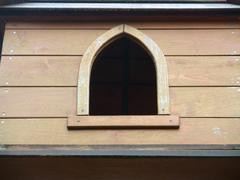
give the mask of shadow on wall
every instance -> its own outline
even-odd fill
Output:
[[[0,22],[0,55],[2,55],[2,44],[3,44],[3,36],[4,36],[4,23],[3,22]],[[0,61],[1,61],[1,58],[0,58]],[[1,56],[0,57],[1,57]]]

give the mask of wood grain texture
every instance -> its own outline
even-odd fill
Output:
[[[238,56],[221,57],[221,56],[210,57],[203,56],[205,57],[167,57],[168,66],[169,72],[169,76],[170,86],[240,86],[240,57]]]
[[[56,88],[52,87],[46,88],[43,87],[39,88],[22,88],[0,88],[0,107],[1,117],[67,117],[70,115],[76,115],[76,87],[60,87]],[[240,94],[239,87],[178,87],[170,88],[171,108],[171,113],[179,115],[181,117],[240,117]],[[147,88],[143,91],[153,90]]]
[[[6,30],[5,33],[3,48],[3,55],[83,55],[87,48],[95,39],[107,30]],[[229,29],[220,29],[204,30],[143,30],[142,32],[144,33],[155,41],[163,51],[165,55],[234,55],[239,54],[240,44],[240,29],[233,30]]]
[[[135,27],[135,28],[142,29],[200,29],[205,28],[209,29],[214,28],[212,29],[221,28],[240,28],[240,25],[238,21],[222,21],[224,20],[218,21],[211,21],[207,20],[203,21],[173,21],[168,20],[170,21],[142,21],[138,22],[136,21],[132,21],[106,22],[95,22],[97,21],[89,22],[35,22],[37,21],[29,22],[8,22],[6,25],[6,29],[109,29],[120,24],[128,24]]]
[[[233,31],[231,30],[226,29],[222,30],[167,30],[163,31],[149,30],[142,31],[151,38],[158,43],[159,46],[163,51],[165,55],[229,55],[240,54],[239,50],[240,46],[239,42],[240,40],[240,30],[238,29]]]
[[[76,115],[76,88],[43,88],[2,88],[0,94],[0,99],[1,105],[0,103],[1,115],[2,117],[6,116],[7,117],[11,116],[14,117],[66,117],[69,115]]]
[[[55,56],[57,57],[49,56],[24,56],[12,57],[3,56],[1,61],[0,70],[0,86],[76,86],[77,84],[79,65],[81,61],[81,57],[75,56]]]
[[[89,22],[81,23],[29,23],[8,23],[4,38],[2,61],[0,67],[0,111],[0,144],[74,144],[80,144],[84,145],[93,144],[240,144],[239,132],[240,128],[240,70],[239,58],[240,52],[240,26],[238,22],[170,22],[131,22],[128,24],[140,29],[157,43],[167,57],[169,74],[171,108],[172,113],[181,116],[182,123],[179,130],[105,130],[67,131],[67,116],[76,115],[77,97],[77,76],[81,57],[91,43],[98,37],[112,27],[120,23],[116,22],[96,23]],[[208,86],[235,86],[233,87],[206,87]],[[47,87],[26,87],[28,86],[49,86]],[[133,87],[135,93],[137,87]],[[149,91],[148,87],[144,91]]]
[[[240,97],[239,88],[235,87],[228,87],[224,88],[220,87],[212,88],[186,88],[172,88],[170,91],[170,97],[173,102],[171,106],[173,114],[178,114],[185,117],[240,117]]]
[[[68,117],[67,121],[67,125],[69,129],[158,129],[165,128],[169,129],[174,128],[179,128],[180,124],[180,121],[178,116],[174,115],[153,115],[145,116],[147,115],[143,116],[72,116]]]
[[[1,61],[0,70],[0,86],[73,86],[77,86],[78,71],[82,56],[73,57],[73,56],[21,56],[3,56]],[[176,57],[168,56],[166,58],[168,66],[169,76],[169,85],[172,86],[240,86],[240,56],[231,56],[223,57],[219,56],[215,57],[208,56],[200,57],[193,56],[189,57],[184,57],[180,56]],[[147,79],[140,76],[147,76],[143,72],[146,65],[142,61],[138,61],[139,66],[136,69],[136,73],[139,72],[139,79]],[[112,63],[105,63],[106,69],[111,68]]]
[[[1,119],[0,130],[0,144],[33,144],[38,145],[42,144],[49,145],[65,144],[72,145],[77,144],[81,145],[102,144],[240,144],[240,139],[239,133],[240,129],[240,119],[238,118],[181,118],[181,124],[180,129],[142,130],[96,130],[70,131],[66,129],[67,119],[59,119],[53,118],[49,119],[46,118],[42,119]]]
[[[105,32],[105,30],[16,30],[6,30],[4,38],[3,50],[2,54],[17,55],[15,54],[40,55],[83,55],[87,48],[90,44],[92,42],[99,36]]]

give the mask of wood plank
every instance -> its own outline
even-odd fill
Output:
[[[209,57],[203,57],[167,57],[168,66],[169,72],[169,82],[170,86],[240,86],[240,57],[238,56],[220,57],[222,56]]]
[[[4,37],[3,49],[2,54],[4,55],[8,54],[11,55],[15,55],[19,54],[24,55],[24,54],[29,55],[82,55],[90,44],[99,36],[105,32],[105,30],[87,30],[89,31],[83,30],[16,30],[18,31],[12,30],[6,30]]]
[[[6,88],[2,88],[0,94],[0,102],[1,116],[4,117],[62,117],[66,117],[69,115],[76,115],[76,88]]]
[[[239,133],[240,129],[240,118],[181,118],[181,124],[180,129],[141,130],[86,130],[82,131],[78,130],[67,130],[67,119],[59,119],[53,118],[49,119],[45,118],[43,119],[1,119],[0,130],[0,144],[11,145],[17,144],[52,145],[59,145],[63,144],[70,145],[79,144],[83,145],[104,144],[240,144],[240,138]]]
[[[240,25],[238,21],[221,21],[217,20],[213,21],[205,20],[207,21],[175,21],[171,20],[173,21],[147,21],[143,22],[133,21],[125,22],[127,21],[111,22],[95,22],[97,21],[89,22],[40,22],[42,21],[36,22],[37,21],[31,22],[8,22],[6,25],[6,29],[16,29],[14,30],[21,29],[109,29],[120,24],[127,24],[135,27],[139,29],[188,29],[209,28],[240,28]]]
[[[15,57],[13,56],[9,57],[3,56],[1,61],[0,70],[0,86],[76,86],[77,84],[78,73],[81,57],[75,56],[63,56],[59,57],[47,56],[21,56]]]
[[[79,65],[81,60],[81,56],[60,56],[56,57],[52,56],[3,56],[0,67],[0,86],[77,86],[77,82]],[[225,56],[223,57],[219,56],[213,57],[209,56],[203,57],[186,57],[180,56],[176,57],[170,56],[166,56],[169,73],[169,85],[172,86],[240,86],[240,56]],[[146,74],[142,73],[146,65],[143,61],[138,61],[139,66],[135,69],[135,73],[139,74],[138,77],[134,76],[131,78],[133,82],[137,82],[140,80],[147,80]],[[116,61],[109,61],[104,64],[106,69],[111,69]]]
[[[220,87],[210,88],[186,88],[173,88],[170,90],[170,94],[172,114],[179,114],[180,116],[191,117],[240,117],[240,88],[234,87],[228,87],[224,88]]]
[[[165,55],[233,55],[240,54],[240,42],[239,44],[240,38],[240,29],[234,30],[228,30],[223,30],[167,30],[163,31],[159,30],[144,30],[143,32],[155,41],[163,51]]]
[[[0,88],[0,107],[1,117],[67,117],[71,115],[76,115],[76,87],[62,87],[56,88],[52,87],[46,88]],[[175,114],[184,117],[240,117],[240,89],[237,87],[174,87],[170,88],[171,114]],[[150,88],[145,88],[144,91],[153,90]]]
[[[160,115],[138,116],[88,116],[84,116],[80,115],[82,116],[72,116],[68,117],[67,124],[68,128],[71,129],[154,129],[169,128],[167,129],[175,128],[179,128],[180,124],[179,117],[175,115]]]
[[[5,33],[3,48],[3,55],[83,55],[87,48],[95,39],[107,30],[35,30],[6,30]],[[239,54],[240,44],[240,29],[233,30],[229,29],[224,29],[220,30],[144,30],[142,31],[156,42],[163,51],[165,55],[234,55]]]

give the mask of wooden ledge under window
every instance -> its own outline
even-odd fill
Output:
[[[123,116],[72,116],[68,117],[68,121],[67,123],[68,129],[152,129],[171,128],[175,129],[179,128],[180,124],[180,120],[178,116],[174,115],[127,115]]]

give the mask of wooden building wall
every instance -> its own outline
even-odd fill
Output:
[[[156,41],[166,56],[169,72],[171,107],[172,114],[178,114],[181,118],[181,124],[180,129],[168,130],[98,130],[68,131],[66,125],[68,115],[76,115],[76,91],[78,71],[82,56],[88,46],[100,35],[112,27],[121,23],[106,22],[72,23],[17,23],[11,22],[6,24],[0,70],[0,144],[124,144],[240,144],[240,138],[240,27],[239,21],[212,21],[198,22],[184,21],[170,22],[123,22],[137,28]]]

